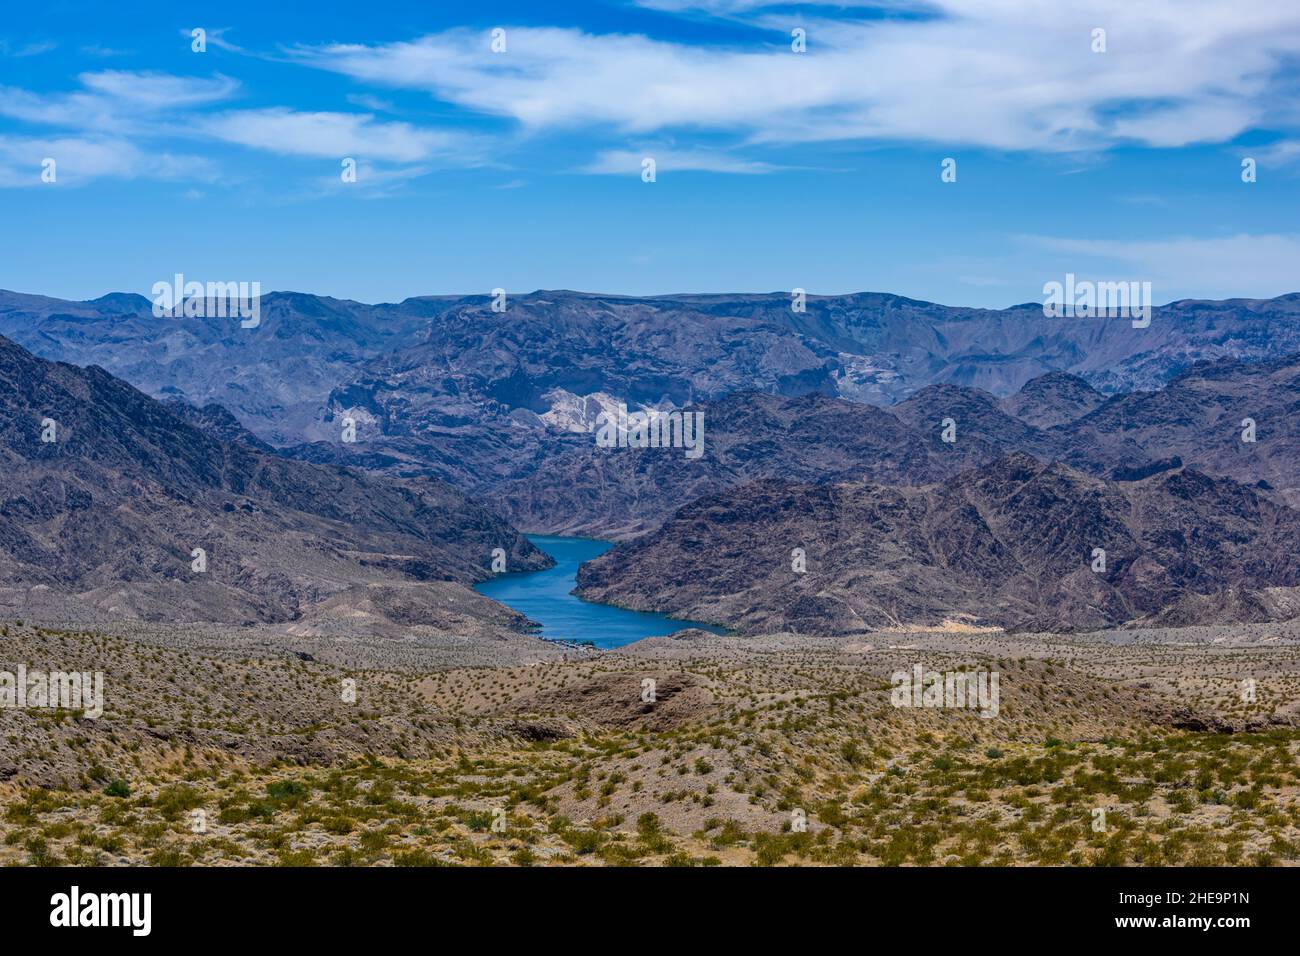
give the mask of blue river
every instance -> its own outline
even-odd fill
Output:
[[[598,556],[613,547],[611,542],[587,538],[529,535],[529,541],[557,561],[554,567],[540,571],[502,574],[475,587],[479,592],[521,613],[542,625],[540,636],[546,639],[591,643],[600,648],[619,647],[647,637],[666,635],[688,627],[699,627],[714,633],[725,633],[725,629],[702,623],[672,619],[661,613],[636,611],[581,600],[572,593],[580,564]]]

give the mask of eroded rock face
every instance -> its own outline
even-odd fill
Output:
[[[1300,586],[1300,513],[1247,486],[1182,468],[1134,482],[1110,482],[1018,453],[917,490],[858,484],[807,485],[780,481],[759,481],[693,502],[654,533],[619,546],[580,569],[578,583],[583,597],[759,630],[841,634],[899,625],[933,625],[952,617],[1017,629],[1078,630],[1193,613],[1200,623],[1265,620],[1294,613],[1275,591]],[[794,571],[792,552],[803,548],[806,572]]]
[[[1298,724],[1295,713],[1287,714],[1233,715],[1207,710],[1198,710],[1186,707],[1167,707],[1153,708],[1148,712],[1155,723],[1183,730],[1221,734],[1256,733],[1272,729],[1293,727]]]
[[[1293,505],[1300,505],[1300,425],[1294,412],[1300,397],[1300,357],[1292,357],[1256,363],[1224,361],[1190,367],[1161,390],[1116,396],[1083,417],[1059,429],[1063,454],[1072,463],[1098,465],[1105,461],[1128,464],[1175,457],[1201,470],[1253,485]]]
[[[560,689],[542,692],[516,700],[512,705],[519,713],[555,713],[579,716],[598,725],[648,731],[670,730],[709,717],[719,708],[713,692],[695,675],[651,669],[644,673],[603,675]],[[647,699],[646,679],[654,681],[652,699]]]

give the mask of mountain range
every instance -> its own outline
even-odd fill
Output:
[[[952,308],[883,294],[813,297],[796,313],[787,294],[627,297],[548,291],[513,297],[497,312],[488,296],[424,297],[375,306],[296,293],[263,295],[256,329],[221,318],[154,318],[149,299],[122,293],[80,303],[0,291],[0,368],[6,425],[0,448],[8,473],[0,509],[0,601],[19,608],[53,588],[90,613],[236,622],[302,621],[318,609],[391,594],[404,621],[435,613],[437,603],[499,622],[505,612],[466,589],[487,575],[490,551],[501,546],[513,571],[547,562],[517,531],[595,535],[625,542],[582,572],[583,594],[740,626],[831,628],[933,619],[946,611],[1008,626],[1095,626],[1139,620],[1268,619],[1290,613],[1286,560],[1233,571],[1238,546],[1268,554],[1287,545],[1300,456],[1300,298],[1175,303],[1156,309],[1148,329],[1117,319],[1046,319],[1039,304],[994,310]],[[593,440],[597,417],[618,407],[699,411],[705,424],[705,455],[688,459],[679,448],[602,448]],[[794,538],[829,548],[814,574],[778,581],[767,563],[746,567],[755,542],[795,545]],[[882,520],[870,503],[887,500],[896,513],[881,528],[911,545],[887,558],[894,578],[861,565],[883,545],[845,532],[836,513]],[[1182,570],[1168,544],[1201,520],[1230,522],[1214,530],[1224,567]],[[1021,551],[1020,532],[1043,528],[1070,535],[1066,557]],[[1117,545],[1108,573],[1079,576],[1079,549],[1096,537]],[[953,565],[949,536],[1000,556],[984,573]],[[680,585],[657,575],[662,563],[691,569],[690,549],[717,566]],[[1017,502],[1027,529],[970,489],[988,487]],[[1205,488],[1204,514],[1186,512],[1178,491]],[[436,587],[437,599],[409,606],[413,581]],[[191,549],[204,548],[209,571],[189,571]],[[39,441],[44,418],[58,422],[58,441]],[[619,580],[615,569],[634,569],[652,587]],[[941,502],[961,498],[967,508],[947,515]]]
[[[221,404],[258,437],[278,447],[318,442],[337,445],[345,415],[359,422],[358,443],[344,452],[398,473],[429,473],[468,489],[477,481],[509,478],[558,430],[581,429],[601,401],[623,401],[631,407],[674,405],[716,399],[743,388],[787,397],[814,392],[888,407],[935,383],[975,387],[1003,399],[1048,372],[1071,372],[1104,394],[1158,389],[1196,362],[1225,359],[1266,360],[1300,352],[1300,293],[1267,300],[1181,301],[1155,308],[1149,328],[1135,328],[1125,319],[1046,318],[1039,303],[994,310],[951,307],[879,293],[808,297],[804,311],[794,311],[790,294],[678,295],[636,298],[560,291],[541,291],[507,298],[504,311],[494,311],[491,295],[420,297],[379,306],[291,292],[271,292],[260,299],[260,325],[250,330],[227,318],[155,318],[148,298],[119,292],[82,303],[0,291],[0,332],[42,357],[82,365],[97,364],[157,398],[177,397],[193,405]]]

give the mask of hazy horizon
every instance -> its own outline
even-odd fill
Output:
[[[790,296],[790,290],[733,290],[716,292],[688,291],[656,292],[641,294],[555,287],[544,287],[524,291],[506,289],[511,297],[524,297],[542,294],[565,294],[598,298],[659,299],[702,297],[773,296]],[[1003,311],[1020,307],[1042,305],[1042,297],[996,306],[973,305],[968,303],[930,300],[883,289],[858,289],[844,292],[825,292],[805,290],[808,299],[827,299],[860,296],[891,296],[948,308],[964,308]],[[418,299],[463,299],[478,296],[490,299],[491,291],[442,292],[418,293],[399,299],[367,300],[352,296],[327,294],[301,289],[267,289],[260,295],[304,295],[370,306],[399,305],[406,301]],[[136,295],[151,300],[150,292],[125,289],[115,289],[82,298],[72,298],[48,293],[0,287],[0,293],[48,298],[74,302],[92,302],[114,295]],[[1152,302],[1154,308],[1166,308],[1185,301],[1227,302],[1232,301],[1266,301],[1300,294],[1298,289],[1267,296],[1242,294],[1217,297],[1189,297]]]

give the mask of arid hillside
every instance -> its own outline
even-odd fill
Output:
[[[489,576],[493,550],[502,549],[511,568],[541,568],[549,561],[510,526],[446,485],[425,478],[406,482],[282,458],[256,446],[223,439],[219,429],[235,427],[215,409],[195,424],[97,367],[82,369],[41,359],[0,338],[0,464],[6,477],[0,491],[0,607],[41,612],[45,620],[134,617],[168,621],[275,622],[298,619],[328,597],[357,586],[449,582],[463,588]],[[480,601],[492,617],[501,609]]]
[[[99,720],[60,710],[7,711],[0,751],[0,861],[11,864],[288,865],[1154,865],[1293,865],[1300,856],[1300,632],[1289,626],[1013,637],[997,631],[882,631],[852,639],[815,639],[788,634],[727,637],[690,631],[568,661],[546,651],[512,665],[482,666],[491,650],[428,644],[401,667],[339,666],[293,650],[293,640],[215,643],[199,634],[142,630],[126,637],[10,624],[2,627],[3,667],[103,669],[105,708]],[[897,680],[915,670],[998,675],[996,710],[899,705]]]
[[[582,597],[742,628],[749,633],[786,629],[815,634],[844,634],[891,626],[934,626],[949,618],[1018,629],[1072,631],[1137,622],[1202,624],[1283,619],[1300,614],[1300,512],[1278,503],[1261,490],[1184,468],[1162,471],[1137,481],[1110,481],[1017,453],[923,488],[893,488],[872,484],[812,485],[773,481],[751,483],[685,505],[657,531],[622,544],[579,569],[578,584]]]

